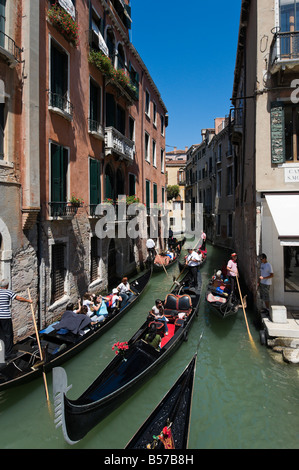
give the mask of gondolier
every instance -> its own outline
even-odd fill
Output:
[[[146,246],[148,251],[150,261],[154,260],[156,252],[155,247],[155,243],[153,239],[149,238],[146,242]]]
[[[198,271],[200,264],[202,260],[202,255],[197,253],[196,251],[189,247],[188,251],[188,255],[186,259],[186,265],[187,265],[192,278],[193,279],[194,287],[197,287],[198,283]]]
[[[0,283],[0,338],[4,341],[5,349],[5,360],[11,359],[17,355],[13,353],[13,329],[11,311],[11,303],[14,299],[19,301],[24,302],[32,303],[32,300],[26,299],[17,295],[17,294],[12,291],[8,289],[9,285],[9,280],[3,279]]]

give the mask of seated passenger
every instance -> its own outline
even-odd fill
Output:
[[[127,303],[127,302],[134,294],[134,293],[130,288],[130,284],[128,283],[128,279],[127,277],[123,277],[122,281],[117,287],[118,291],[122,298],[123,304],[123,305]]]
[[[94,314],[92,318],[93,321],[102,321],[107,317],[108,313],[107,306],[105,302],[105,299],[107,298],[100,296],[102,295],[97,295],[99,296],[94,296]]]
[[[106,303],[108,310],[108,312],[114,309],[115,308],[119,307],[121,302],[122,302],[122,298],[119,294],[119,292],[117,288],[115,288],[111,291],[113,292],[105,297]]]
[[[145,337],[145,341],[150,345],[156,349],[159,349],[162,338],[161,337],[157,332],[157,330],[155,324],[151,323],[153,324],[150,325],[149,332]]]
[[[152,308],[151,314],[154,316],[155,320],[163,322],[165,327],[165,335],[168,335],[168,328],[167,324],[168,320],[165,316],[164,313],[164,308],[161,300],[159,299],[158,298],[155,302],[155,304]]]
[[[74,304],[68,304],[65,311],[62,316],[60,321],[53,326],[55,330],[66,329],[75,335],[79,334],[83,334],[86,327],[94,324],[88,316],[84,314],[78,313],[73,312]]]
[[[88,310],[87,316],[92,317],[94,314],[94,305],[93,298],[91,294],[92,293],[86,292],[83,296],[83,306],[87,306]]]

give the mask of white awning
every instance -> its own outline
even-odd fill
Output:
[[[265,194],[266,200],[276,227],[281,241],[281,245],[299,245],[299,194],[286,193],[282,194],[275,194]]]

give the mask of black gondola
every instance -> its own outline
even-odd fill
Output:
[[[185,236],[182,240],[178,241],[174,239],[175,240],[169,247],[173,249],[175,254],[175,256],[172,260],[171,258],[168,263],[159,263],[154,261],[153,266],[153,270],[156,272],[160,272],[166,269],[167,270],[168,269],[175,264],[181,252],[182,246],[184,245],[185,241]],[[167,260],[167,255],[157,255],[163,257]]]
[[[122,307],[114,309],[110,312],[104,321],[92,326],[85,328],[83,334],[75,334],[68,332],[57,331],[50,327],[44,330],[39,336],[44,358],[43,363],[41,360],[38,346],[36,336],[32,335],[14,345],[14,349],[17,357],[7,363],[0,364],[0,391],[19,384],[25,383],[50,370],[55,366],[61,364],[79,352],[101,336],[106,331],[128,311],[137,300],[148,284],[152,273],[152,269],[150,269],[130,283],[130,288],[136,293],[131,298],[127,304]]]
[[[189,432],[194,379],[196,367],[196,359],[197,355],[195,354],[191,361],[172,387],[167,393],[143,424],[125,447],[127,449],[163,449],[167,448],[178,449],[188,449],[188,444]],[[162,432],[166,427],[166,432]]]
[[[165,269],[167,270],[177,262],[177,257],[178,259],[177,253],[173,259],[169,259],[169,262],[167,263],[168,264],[155,262],[155,260],[158,258],[156,257],[153,264],[153,268],[154,272],[160,272],[164,270]],[[167,259],[167,255],[157,255],[160,257]]]
[[[239,309],[240,303],[240,299],[236,296],[234,292],[231,292],[231,287],[229,281],[224,282],[221,278],[217,279],[214,275],[207,286],[205,298],[208,304],[215,309],[218,314],[223,318],[226,318],[230,316],[236,315]]]
[[[64,437],[68,443],[73,444],[81,439],[105,417],[124,401],[127,397],[132,395],[132,391],[161,366],[180,345],[186,339],[193,320],[198,311],[200,299],[201,282],[198,288],[190,288],[182,282],[176,284],[171,293],[167,295],[164,304],[165,314],[168,318],[168,336],[164,336],[161,343],[161,347],[158,351],[144,340],[149,328],[149,319],[144,323],[128,342],[128,349],[114,358],[97,378],[79,398],[75,400],[68,399],[65,394],[69,388],[67,384],[67,377],[63,368],[54,368],[53,373],[53,391],[56,407],[55,411],[57,426],[62,426]],[[179,313],[186,313],[185,318],[181,319]],[[158,327],[162,329],[163,323],[158,323]]]

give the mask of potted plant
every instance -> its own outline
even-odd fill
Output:
[[[72,18],[70,14],[65,11],[65,10],[56,3],[48,10],[48,18],[50,21],[68,41],[77,47],[79,42],[78,25],[76,21]]]
[[[75,207],[80,207],[82,206],[84,202],[82,198],[78,197],[76,197],[73,193],[69,201],[69,204]]]

